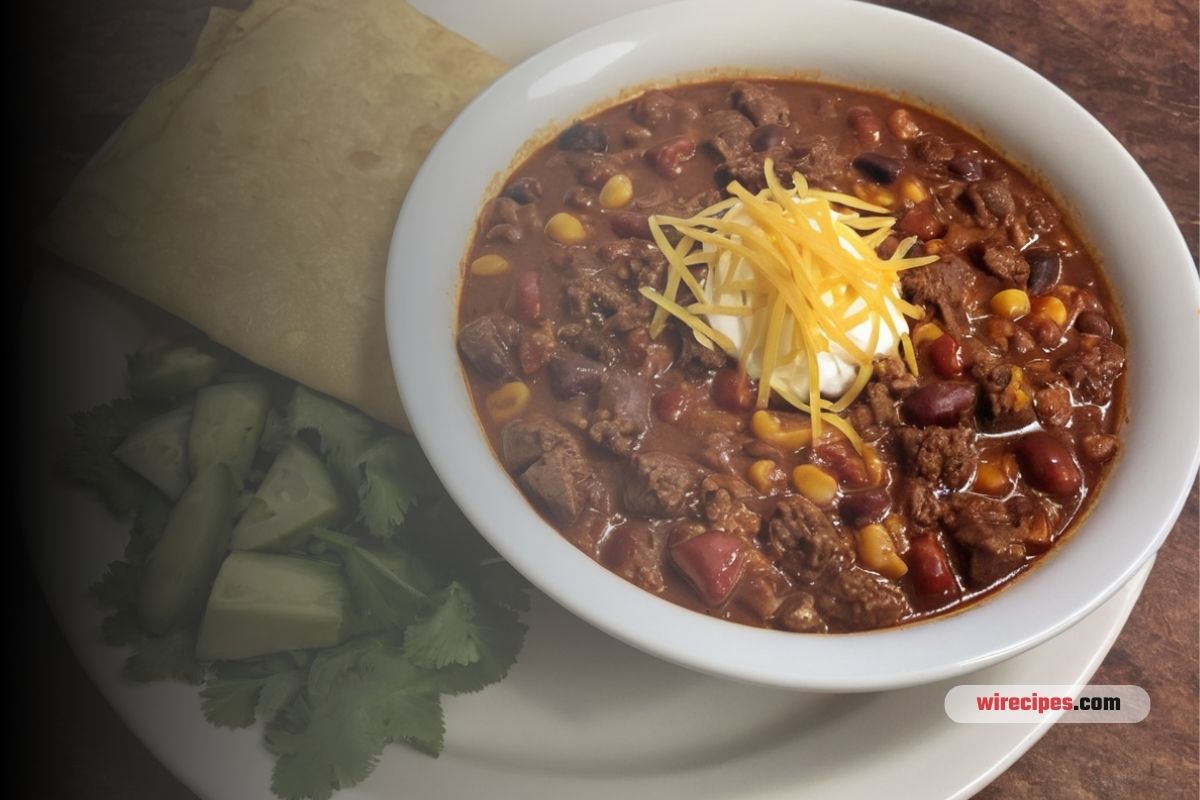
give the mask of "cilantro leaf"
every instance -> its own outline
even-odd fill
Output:
[[[141,640],[144,635],[136,614],[132,606],[115,611],[104,619],[101,625],[100,641],[110,646],[123,646],[133,644]]]
[[[465,574],[465,578],[480,601],[492,603],[519,611],[529,611],[531,606],[530,592],[532,588],[531,584],[506,562],[498,559],[483,563],[477,569]]]
[[[469,665],[479,661],[481,633],[476,623],[477,605],[469,590],[459,582],[453,582],[437,596],[438,604],[426,618],[406,628],[404,641],[406,652],[415,664],[432,669],[439,669],[449,664]]]
[[[359,458],[358,464],[362,477],[358,492],[361,519],[370,533],[377,538],[385,539],[391,537],[403,522],[407,513],[417,503],[417,490],[404,467],[406,453],[402,437],[390,436],[379,441],[365,450]]]
[[[265,679],[248,677],[246,678],[209,678],[200,692],[202,700],[202,710],[207,720],[216,727],[239,728],[250,727],[256,720],[255,710]]]
[[[450,694],[459,694],[476,692],[503,679],[513,665],[522,646],[527,628],[519,619],[517,613],[511,610],[489,605],[478,605],[473,622],[475,642],[479,655],[478,661],[467,665],[449,664],[435,672],[441,691]]]
[[[137,512],[131,529],[129,541],[125,549],[125,558],[131,561],[139,561],[145,558],[160,539],[172,507],[167,499],[158,492],[147,491]]]
[[[288,407],[288,422],[293,435],[308,430],[316,432],[321,440],[321,451],[329,460],[334,469],[347,484],[354,486],[358,485],[358,467],[360,455],[370,441],[375,431],[375,424],[367,417],[324,395],[298,384]]]
[[[142,573],[140,565],[134,565],[127,561],[113,561],[108,564],[106,571],[99,581],[92,585],[89,590],[89,595],[99,607],[119,610],[132,607],[137,601]]]
[[[306,680],[304,671],[295,669],[273,674],[263,680],[258,699],[257,714],[266,723],[272,722],[282,710],[291,704],[304,688]]]
[[[206,667],[195,658],[195,636],[193,631],[178,631],[162,637],[145,636],[135,643],[133,653],[126,659],[122,673],[126,678],[138,682],[150,682],[160,680],[177,680],[192,684],[199,684],[204,680]]]
[[[82,487],[93,491],[105,506],[118,518],[126,518],[139,508],[143,498],[150,490],[147,483],[112,457],[112,451],[137,425],[153,416],[153,410],[144,404],[128,399],[118,399],[71,416],[75,443],[58,459],[57,470],[61,476]]]
[[[428,594],[433,589],[428,570],[414,555],[395,545],[385,544],[368,549],[346,534],[320,530],[314,532],[314,540],[335,548],[342,556],[344,570],[357,608],[364,618],[361,623],[368,629],[376,624],[399,629],[411,622],[428,604]]]

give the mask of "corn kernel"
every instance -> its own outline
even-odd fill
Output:
[[[900,192],[902,196],[916,204],[923,202],[929,198],[929,194],[923,183],[917,178],[910,175],[906,175],[900,179],[899,186]]]
[[[514,381],[505,384],[496,390],[487,395],[485,399],[485,408],[493,420],[499,423],[505,423],[517,417],[528,405],[530,398],[530,390],[525,384],[519,381]]]
[[[475,259],[470,266],[470,271],[473,275],[482,276],[496,276],[504,274],[509,271],[511,266],[507,259],[500,255],[496,254],[485,254]]]
[[[838,482],[833,476],[816,466],[808,463],[795,468],[792,475],[793,483],[798,491],[816,505],[826,507],[830,506],[836,498],[838,491]]]
[[[749,482],[761,493],[767,493],[779,487],[784,477],[783,472],[773,460],[763,459],[754,462],[750,467],[748,473]]]
[[[633,198],[633,186],[629,177],[623,174],[616,174],[607,180],[599,194],[599,202],[602,207],[610,210],[624,208]]]
[[[919,325],[912,334],[911,339],[914,346],[918,346],[925,343],[934,341],[941,337],[944,333],[941,327],[934,323],[930,322]]]
[[[867,568],[891,579],[896,579],[907,573],[908,567],[896,552],[894,543],[890,534],[886,528],[878,524],[871,524],[859,530],[856,537],[859,562]]]
[[[980,493],[995,496],[1003,496],[1008,493],[1010,486],[1010,478],[1001,466],[994,463],[984,462],[977,469],[973,490]]]
[[[935,255],[940,253],[945,247],[945,242],[941,239],[932,239],[924,242],[924,248],[927,255]]]
[[[886,475],[886,467],[879,454],[877,449],[871,444],[863,444],[862,457],[866,467],[867,475],[871,486],[878,486],[882,484]]]
[[[1025,291],[1018,289],[1005,289],[995,294],[992,298],[990,304],[992,311],[999,316],[1010,319],[1017,319],[1029,313],[1030,309],[1030,299]]]
[[[894,206],[896,201],[894,196],[891,191],[879,185],[860,182],[853,185],[853,192],[856,196],[865,201],[877,205],[890,208]]]
[[[753,434],[761,440],[771,445],[789,450],[796,451],[812,443],[812,430],[807,423],[799,426],[785,426],[776,415],[769,411],[759,410],[752,415],[750,423]]]
[[[1050,295],[1035,297],[1031,302],[1032,313],[1045,317],[1053,321],[1061,327],[1065,327],[1068,315],[1067,308],[1060,298]]]
[[[578,218],[566,212],[557,212],[547,222],[544,229],[546,235],[551,239],[561,244],[568,245],[578,244],[586,238],[585,228]]]

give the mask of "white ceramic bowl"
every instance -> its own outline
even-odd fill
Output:
[[[437,472],[470,519],[504,557],[546,594],[595,626],[647,652],[698,670],[752,682],[821,691],[877,690],[942,679],[1011,657],[1067,628],[1112,595],[1156,551],[1182,509],[1200,454],[1198,282],[1191,257],[1167,208],[1135,161],[1102,126],[1069,97],[1019,62],[965,35],[909,15],[841,0],[772,0],[743,4],[731,15],[727,1],[689,0],[628,15],[564,40],[516,66],[474,101],[444,134],[419,172],[398,220],[389,258],[386,303],[389,342],[400,393],[417,435]],[[480,204],[529,138],[637,85],[723,67],[777,74],[816,69],[824,79],[906,95],[983,134],[1014,161],[1034,166],[1072,212],[1078,226],[1102,257],[1128,326],[1130,370],[1124,453],[1085,524],[1021,580],[963,613],[895,629],[848,635],[804,635],[752,628],[706,617],[656,597],[617,577],[574,548],[536,513],[492,454],[468,396],[455,342],[461,266]]]

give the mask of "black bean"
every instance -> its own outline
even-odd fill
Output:
[[[622,212],[608,215],[613,233],[619,237],[626,238],[638,238],[648,240],[653,240],[649,224],[649,214],[635,212]]]
[[[592,123],[578,122],[561,133],[556,142],[559,149],[565,150],[595,152],[600,153],[606,152],[608,147],[608,136],[602,127]]]
[[[1102,314],[1089,310],[1080,313],[1075,323],[1076,327],[1080,332],[1107,338],[1112,338],[1113,328],[1111,324]]]
[[[971,181],[977,181],[983,178],[983,170],[978,160],[963,156],[955,156],[947,162],[948,168],[954,173],[966,180]]]
[[[1060,254],[1056,251],[1046,248],[1033,248],[1024,252],[1024,256],[1030,267],[1030,272],[1028,280],[1028,291],[1035,295],[1040,295],[1057,285],[1061,276],[1062,266]]]
[[[871,152],[858,155],[852,162],[854,168],[875,182],[883,184],[890,184],[897,178],[903,168],[903,162],[897,159]]]
[[[543,192],[541,184],[536,178],[523,177],[510,184],[503,192],[503,196],[522,204],[528,204],[541,197]]]
[[[787,127],[776,124],[767,124],[754,128],[749,137],[749,143],[754,151],[761,152],[784,145],[790,131]]]

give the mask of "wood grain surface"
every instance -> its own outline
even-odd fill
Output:
[[[1104,123],[1137,159],[1167,201],[1194,255],[1198,245],[1198,210],[1197,3],[1191,0],[887,0],[883,4],[933,19],[981,39],[1025,62],[1067,92]],[[1187,506],[1161,553],[1131,619],[1092,682],[1141,685],[1154,704],[1148,720],[1136,725],[1058,725],[1010,769],[976,796],[985,800],[1004,798],[1166,799],[1198,797],[1198,661],[1200,657],[1197,490],[1194,486]],[[201,0],[50,0],[28,6],[14,42],[21,67],[15,77],[26,89],[17,165],[25,184],[16,219],[25,232],[44,216],[87,157],[107,138],[153,86],[183,65],[211,4]],[[195,797],[168,773],[125,728],[85,676],[53,624],[26,565],[11,588],[23,596],[15,632],[20,662],[33,668],[11,687],[19,752],[13,762],[21,797],[190,800]],[[19,239],[17,268],[10,273],[19,290],[43,257],[24,236]],[[882,787],[908,797],[903,787]]]

